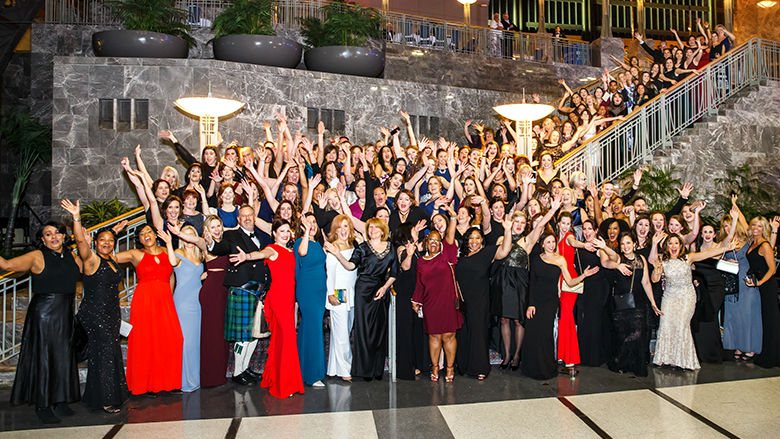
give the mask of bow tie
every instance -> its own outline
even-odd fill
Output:
[[[250,234],[249,232],[248,237],[251,239],[255,238],[255,233],[253,232],[251,233]]]

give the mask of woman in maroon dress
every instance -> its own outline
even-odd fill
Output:
[[[273,222],[272,231],[274,242],[260,251],[245,253],[239,248],[239,252],[230,256],[230,261],[236,264],[249,260],[265,259],[271,273],[271,284],[264,303],[264,312],[271,334],[268,350],[268,356],[260,386],[269,388],[269,393],[276,398],[287,398],[297,392],[304,393],[298,353],[295,323],[295,258],[293,252],[286,247],[293,235],[288,220],[280,219]]]
[[[446,240],[442,244],[442,238],[438,231],[431,232],[425,239],[426,255],[418,260],[415,291],[412,300],[412,305],[416,312],[422,309],[425,332],[429,334],[429,349],[433,366],[431,376],[431,381],[438,381],[438,363],[442,346],[444,346],[447,367],[446,372],[446,382],[452,382],[454,378],[454,364],[457,347],[456,332],[462,325],[463,317],[460,310],[456,309],[457,297],[454,273],[454,266],[457,262],[457,247],[454,243],[456,218],[451,217],[446,234]]]

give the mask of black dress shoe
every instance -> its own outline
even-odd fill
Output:
[[[246,373],[245,373],[240,374],[240,375],[232,377],[232,381],[238,384],[246,386],[250,385],[255,384],[254,380],[248,377]]]
[[[51,407],[39,407],[35,409],[37,417],[43,422],[41,423],[47,424],[51,424],[60,423],[61,421],[54,413]]]
[[[258,373],[255,372],[250,369],[246,369],[242,374],[246,374],[249,378],[259,383],[260,382],[262,381],[262,374]]]
[[[53,410],[56,415],[61,418],[63,417],[70,416],[74,415],[76,413],[65,403],[56,403],[58,404],[54,404],[54,408]]]

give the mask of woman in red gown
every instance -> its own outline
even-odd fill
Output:
[[[560,317],[558,327],[558,359],[563,360],[568,373],[574,373],[573,369],[575,365],[580,363],[580,358],[576,326],[574,320],[574,308],[577,300],[582,291],[582,285],[575,288],[570,287],[566,284],[561,276],[559,280],[560,293],[559,297],[560,307]],[[566,261],[566,268],[572,278],[578,277],[574,264],[576,255],[576,248],[572,245],[579,245],[571,231],[572,215],[565,211],[559,214],[557,223],[558,231],[558,252]]]
[[[134,395],[181,389],[181,380],[183,337],[174,305],[170,282],[173,269],[163,248],[158,246],[155,231],[151,226],[145,225],[141,230],[138,236],[143,249],[134,249],[118,253],[115,257],[120,264],[129,262],[134,265],[138,279],[131,302],[130,321],[132,328],[128,338],[127,365],[127,382],[130,392]]]
[[[295,325],[295,256],[286,246],[291,241],[292,233],[289,221],[282,219],[275,221],[272,227],[273,243],[260,251],[245,253],[239,249],[239,253],[230,256],[230,261],[237,264],[249,260],[265,259],[271,273],[271,285],[265,299],[263,311],[271,333],[268,351],[268,356],[260,386],[268,388],[271,395],[277,398],[287,398],[297,392],[304,393],[303,381],[300,368]]]

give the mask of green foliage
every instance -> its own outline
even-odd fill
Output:
[[[112,219],[117,217],[131,210],[131,208],[122,203],[116,197],[110,200],[98,200],[81,207],[81,217],[83,226],[88,228]]]
[[[187,12],[175,6],[175,0],[112,0],[107,3],[111,8],[112,15],[123,22],[125,29],[157,32],[172,35],[184,39],[190,48],[197,43],[189,32],[190,28],[184,22],[187,16]]]
[[[306,46],[310,48],[341,45],[346,46],[364,46],[368,38],[382,38],[381,22],[381,17],[376,9],[356,6],[348,4],[343,0],[337,0],[322,7],[324,19],[313,17],[304,18],[301,23],[302,27],[301,32]]]
[[[760,215],[770,218],[777,208],[773,202],[780,194],[777,189],[767,183],[767,174],[762,171],[753,170],[748,162],[739,167],[726,170],[726,177],[714,179],[715,183],[719,190],[715,197],[716,203],[727,213],[731,207],[731,194],[738,194],[738,204],[742,212],[748,220]],[[768,191],[772,190],[774,194]]]
[[[214,19],[212,28],[215,32],[215,38],[227,35],[247,34],[260,35],[276,35],[272,25],[272,9],[276,0],[232,0],[230,5],[225,9]]]
[[[667,211],[674,204],[679,196],[678,188],[682,186],[682,182],[678,179],[672,177],[675,171],[674,167],[670,166],[668,169],[650,167],[645,170],[639,185],[638,193],[644,195],[650,211],[657,210]],[[623,173],[620,177],[631,179],[636,168],[632,168]]]

